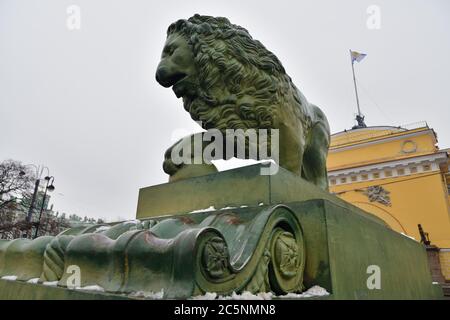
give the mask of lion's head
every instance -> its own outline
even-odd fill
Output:
[[[277,57],[263,46],[259,41],[253,39],[246,29],[230,23],[226,18],[195,15],[187,20],[179,20],[169,26],[165,45],[156,75],[157,82],[166,87],[172,86],[177,97],[182,97],[185,108],[194,120],[200,121],[205,129],[213,128],[224,129],[277,128],[277,110],[287,100],[300,102],[297,91]]]

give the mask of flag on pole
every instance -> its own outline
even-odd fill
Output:
[[[353,65],[354,61],[355,61],[359,62],[365,58],[367,54],[361,53],[354,51],[350,50],[351,60]]]

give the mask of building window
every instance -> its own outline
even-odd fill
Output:
[[[404,175],[405,174],[405,170],[402,168],[398,169],[397,170],[397,174],[400,175]]]
[[[374,172],[376,173],[373,173],[373,178],[375,179],[379,179],[380,175],[378,172]]]
[[[430,171],[431,170],[431,166],[428,164],[424,165],[423,166],[423,171]]]
[[[342,183],[346,183],[347,182],[347,178],[341,178],[340,181]]]
[[[335,179],[331,179],[330,182],[331,185],[335,185],[336,184],[336,180]]]
[[[362,174],[361,176],[362,180],[368,180],[368,174]]]
[[[417,167],[411,167],[410,170],[411,173],[417,173]]]
[[[351,176],[351,181],[353,182],[357,181],[357,176],[355,175],[353,176]]]
[[[391,170],[387,170],[384,172],[385,176],[386,177],[392,177],[392,171]]]

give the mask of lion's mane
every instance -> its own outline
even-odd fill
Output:
[[[195,15],[187,20],[178,20],[169,26],[167,34],[179,33],[184,36],[192,47],[197,70],[198,82],[197,97],[192,101],[184,99],[185,109],[189,111],[193,119],[201,121],[204,128],[216,128],[220,130],[231,129],[266,128],[277,128],[279,109],[282,105],[286,106],[296,104],[292,112],[305,126],[308,120],[301,110],[303,106],[299,94],[278,58],[258,41],[253,39],[246,29],[230,23],[227,18]],[[251,102],[239,103],[244,96],[252,96]],[[218,97],[225,97],[220,102]]]

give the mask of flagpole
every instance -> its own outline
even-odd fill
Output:
[[[361,113],[358,94],[356,80],[354,68],[354,61],[352,53],[351,49],[350,52],[351,62],[353,78],[355,92],[358,114],[356,118],[358,124],[357,128],[366,127],[365,123],[364,122],[364,118],[361,114]]]
[[[354,86],[356,98],[357,105],[358,115],[361,116],[361,112],[360,109],[358,93],[357,88],[356,79],[354,69],[354,61],[352,57],[351,60],[352,70]],[[351,55],[351,50],[350,53]]]

